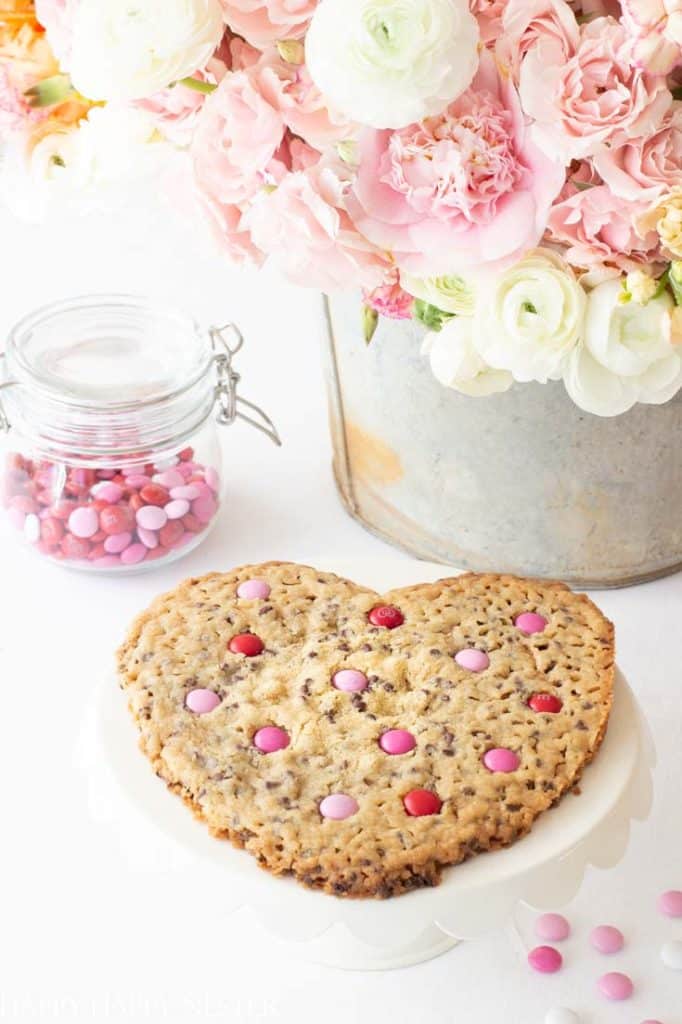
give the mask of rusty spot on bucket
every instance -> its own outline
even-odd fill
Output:
[[[399,456],[384,442],[353,423],[347,422],[346,427],[346,440],[351,472],[366,481],[385,486],[399,481],[403,476],[403,469]]]

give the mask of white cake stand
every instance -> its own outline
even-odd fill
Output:
[[[482,855],[445,872],[441,885],[388,900],[344,900],[305,889],[291,879],[274,878],[260,869],[249,855],[211,837],[155,775],[137,748],[137,735],[122,694],[110,676],[99,690],[93,710],[94,725],[84,750],[94,816],[114,828],[124,846],[131,805],[157,826],[156,842],[174,848],[174,870],[196,874],[197,861],[201,861],[202,875],[211,872],[213,892],[219,891],[226,911],[248,906],[268,930],[295,944],[305,957],[324,964],[349,969],[387,969],[410,965],[443,953],[460,941],[509,924],[519,901],[537,908],[556,908],[575,897],[588,865],[612,868],[625,854],[632,820],[647,818],[652,800],[653,745],[637,703],[622,673],[618,673],[610,725],[598,757],[584,772],[579,799],[570,794],[537,821],[530,834],[510,848]],[[381,590],[453,574],[447,567],[390,556],[382,560],[316,559],[317,565]],[[132,856],[139,859],[140,849],[136,839]]]

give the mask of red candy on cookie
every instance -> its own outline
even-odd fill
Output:
[[[432,791],[424,789],[416,789],[407,793],[403,799],[403,804],[408,815],[417,817],[438,814],[442,806],[442,802],[438,796]]]
[[[257,635],[249,633],[245,633],[236,635],[231,639],[228,646],[230,651],[237,654],[242,654],[248,657],[256,656],[262,653],[264,649],[264,643]]]
[[[398,608],[388,605],[378,605],[371,609],[368,616],[370,623],[378,627],[393,629],[404,623],[404,616]]]
[[[562,708],[564,703],[556,696],[548,693],[536,693],[531,696],[528,702],[530,708],[539,713],[557,714]]]

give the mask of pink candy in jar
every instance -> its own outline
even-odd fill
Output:
[[[49,559],[72,567],[102,571],[136,571],[178,557],[201,542],[216,521],[221,505],[222,464],[217,428],[240,416],[279,444],[277,433],[265,414],[249,401],[249,416],[242,415],[243,401],[236,391],[238,376],[231,364],[243,341],[235,325],[202,331],[191,318],[141,297],[96,295],[59,302],[35,311],[14,327],[7,341],[0,407],[0,436],[7,435],[7,455],[0,462],[0,499],[11,525],[31,547]]]

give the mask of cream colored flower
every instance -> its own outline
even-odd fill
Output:
[[[469,86],[478,65],[478,25],[466,0],[324,0],[316,8],[306,38],[306,61],[313,80],[332,106],[352,121],[378,128],[399,128],[440,113]]]
[[[422,348],[422,353],[428,355],[433,375],[444,385],[472,397],[479,397],[507,391],[513,383],[512,375],[505,371],[492,368],[483,361],[473,345],[472,337],[473,321],[471,317],[456,316],[444,325],[440,331],[427,333]]]
[[[457,275],[448,275],[426,278],[420,278],[403,271],[400,276],[401,287],[411,295],[428,303],[445,312],[466,316],[473,315],[475,308],[475,286],[471,280],[467,280]]]
[[[640,304],[645,304],[654,297],[658,289],[658,282],[652,276],[641,270],[637,270],[629,272],[625,279],[625,290],[623,294],[629,299]]]
[[[556,252],[544,248],[531,251],[525,258],[486,284],[480,286],[474,322],[474,343],[480,355],[489,365],[510,371],[518,382],[545,381],[561,375],[567,358],[581,337],[586,300],[585,293],[567,264]]]
[[[644,235],[647,231],[657,230],[662,246],[677,258],[682,258],[682,186],[677,186],[669,192],[663,195],[638,219],[637,228],[640,234]]]

